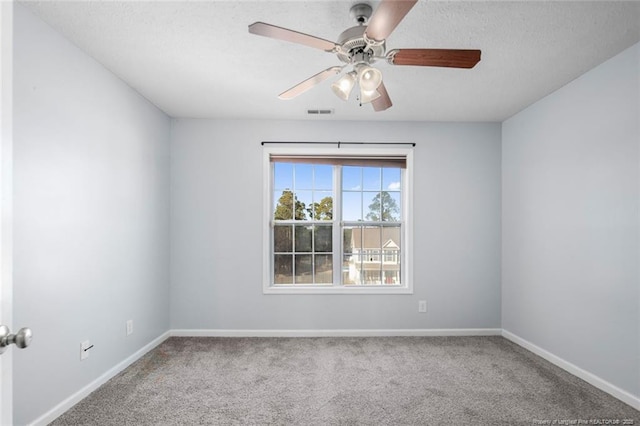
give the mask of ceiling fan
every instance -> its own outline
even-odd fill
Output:
[[[334,66],[322,71],[294,86],[279,95],[280,99],[292,99],[332,76],[340,73],[346,67],[351,65],[352,69],[331,85],[332,89],[337,96],[346,101],[357,84],[360,89],[359,98],[360,104],[371,103],[375,111],[382,111],[391,107],[392,103],[382,80],[382,73],[371,65],[382,58],[392,65],[433,66],[437,67],[472,68],[480,61],[481,50],[441,49],[393,49],[386,52],[385,41],[418,0],[382,0],[374,13],[370,4],[363,3],[352,6],[349,14],[359,24],[344,31],[335,43],[324,39],[262,22],[256,22],[248,26],[250,33],[304,45],[336,54],[339,60],[347,65]]]

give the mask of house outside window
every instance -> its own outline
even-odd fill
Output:
[[[412,151],[408,149],[389,148],[377,149],[321,149],[276,147],[264,149],[265,186],[263,280],[263,289],[266,294],[298,293],[362,293],[403,294],[412,293],[411,237]]]

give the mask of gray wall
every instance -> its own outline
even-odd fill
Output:
[[[97,63],[84,54],[20,5],[15,4],[14,71],[14,274],[14,324],[32,327],[35,336],[32,346],[14,358],[14,378],[15,424],[23,424],[35,419],[168,330],[169,198],[169,149],[170,119]],[[95,345],[88,360],[79,361],[80,342],[88,338]],[[126,319],[134,319],[135,334],[125,337]]]
[[[503,305],[502,328],[640,397],[640,360],[639,193],[639,142],[640,44],[627,50],[503,123],[503,229],[503,261],[502,265]]]
[[[175,329],[361,329],[500,328],[500,164],[501,158],[500,123],[475,124],[302,121],[200,120],[175,120],[173,126],[171,162],[171,326]],[[259,143],[264,140],[307,141],[379,141],[416,142],[415,154],[414,295],[262,295],[262,149]],[[427,299],[428,314],[418,314],[418,299]]]

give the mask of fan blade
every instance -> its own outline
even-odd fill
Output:
[[[385,87],[382,82],[377,89],[381,96],[373,101],[372,102],[373,109],[377,112],[386,110],[393,105],[390,99]]]
[[[280,94],[277,98],[284,100],[288,100],[293,98],[299,95],[325,80],[333,75],[338,74],[345,67],[335,66],[327,69],[294,86],[286,91]]]
[[[478,50],[435,49],[396,49],[389,52],[387,55],[388,62],[393,65],[433,66],[438,67],[469,68],[473,68],[480,60],[482,51]]]
[[[335,43],[330,41],[306,34],[284,28],[261,22],[255,22],[249,26],[249,32],[254,34],[300,44],[315,48],[329,52],[333,52],[336,47]]]
[[[417,2],[417,0],[382,0],[378,7],[374,12],[369,21],[365,33],[367,38],[380,42],[384,41],[392,32],[410,10]]]

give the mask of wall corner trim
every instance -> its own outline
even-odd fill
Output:
[[[159,345],[172,335],[167,331],[104,373],[96,379],[54,407],[31,423],[30,426],[35,426],[46,425],[50,423],[112,378]]]
[[[585,370],[518,336],[506,330],[502,330],[502,336],[507,339],[537,355],[577,377],[605,392],[636,409],[640,411],[640,397],[636,396]]]

